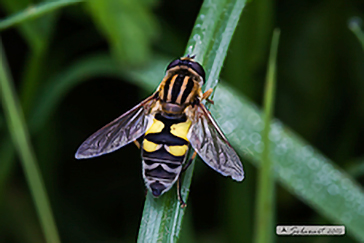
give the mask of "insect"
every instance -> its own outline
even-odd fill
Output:
[[[167,191],[177,182],[177,195],[182,207],[186,206],[181,195],[181,175],[188,167],[197,153],[207,165],[224,176],[230,176],[237,181],[242,181],[244,177],[243,167],[238,156],[207,109],[202,102],[210,96],[212,89],[202,93],[201,88],[205,80],[205,72],[202,66],[194,60],[194,56],[188,56],[172,61],[167,67],[165,76],[155,92],[149,97],[87,138],[78,149],[75,156],[78,159],[85,159],[95,157],[112,152],[132,142],[141,148],[143,175],[146,187],[150,190],[154,197],[158,197]],[[186,161],[190,144],[195,152],[190,160]],[[136,140],[143,136],[142,145]]]

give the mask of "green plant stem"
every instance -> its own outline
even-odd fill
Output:
[[[12,139],[20,158],[33,199],[35,204],[42,228],[47,242],[54,243],[60,242],[55,222],[52,213],[50,205],[37,163],[30,141],[27,128],[25,122],[16,94],[16,93],[9,76],[7,67],[5,54],[3,51],[2,45],[0,42],[0,56],[1,60],[0,69],[0,93],[2,97],[2,102],[6,116],[7,122]]]
[[[274,103],[276,76],[276,59],[280,32],[277,28],[273,34],[269,59],[264,98],[264,123],[265,125],[262,134],[262,140],[264,144],[264,149],[262,153],[262,162],[259,170],[258,171],[257,205],[256,216],[255,239],[255,243],[268,243],[273,242],[273,221],[274,211],[273,207],[274,203],[274,182],[272,164],[270,157],[270,143],[269,138],[270,126],[270,122],[272,118],[274,107]]]
[[[205,1],[202,6],[187,46],[185,54],[196,55],[196,60],[204,66],[207,74],[207,79],[205,89],[211,88],[215,88],[227,51],[229,44],[243,8],[245,5],[245,1],[238,0],[224,1],[214,0],[216,1]],[[179,236],[184,212],[185,209],[181,209],[177,199],[175,190],[171,190],[164,195],[156,199],[148,192],[145,204],[138,238],[138,242],[176,242]],[[181,193],[184,200],[187,202],[188,195],[194,167],[194,162],[184,174]]]
[[[3,195],[4,195],[5,185],[8,179],[9,178],[14,167],[13,158],[14,160],[14,147],[10,140],[9,136],[5,136],[0,143],[0,204],[2,203]]]
[[[60,1],[44,2],[40,3],[36,5],[30,6],[26,9],[2,20],[0,20],[0,31],[12,27],[28,20],[37,18],[43,15],[61,8],[70,5],[77,3],[83,2],[85,0],[58,0]]]

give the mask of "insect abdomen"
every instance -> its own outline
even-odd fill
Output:
[[[191,122],[184,116],[181,118],[167,118],[158,113],[156,114],[152,125],[145,134],[142,147],[143,169],[143,175],[146,185],[151,191],[154,196],[159,196],[171,188],[178,178],[181,172],[183,163],[185,159],[188,149],[188,143],[187,135]]]

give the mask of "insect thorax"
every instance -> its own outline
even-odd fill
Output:
[[[180,69],[180,70],[168,73],[164,79],[160,91],[159,98],[163,103],[172,104],[168,108],[174,111],[177,110],[177,106],[181,106],[184,107],[190,104],[195,100],[198,93],[199,85],[197,78],[190,72],[188,70]]]

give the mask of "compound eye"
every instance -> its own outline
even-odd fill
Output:
[[[204,82],[205,82],[205,72],[203,68],[199,63],[195,62],[191,62],[191,64],[190,64],[192,69],[199,75],[202,77]]]
[[[172,68],[179,65],[181,62],[181,60],[179,59],[175,59],[177,60],[172,61],[168,66],[166,69],[166,71],[167,71]]]

